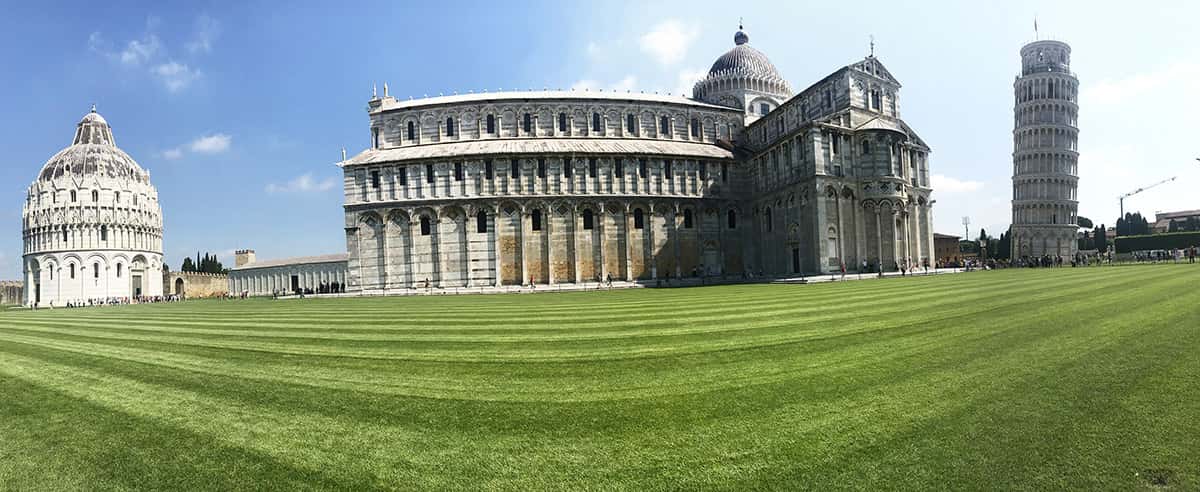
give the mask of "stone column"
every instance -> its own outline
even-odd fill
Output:
[[[649,220],[646,229],[646,236],[642,242],[649,245],[644,248],[644,258],[647,258],[650,263],[650,274],[652,280],[657,280],[657,262],[656,245],[654,233],[655,226],[654,219],[654,208],[652,203],[649,207]]]
[[[604,202],[599,205],[599,214],[594,219],[594,227],[599,227],[599,245],[598,245],[600,269],[600,280],[602,281],[606,279],[608,275],[607,266],[605,259],[606,230],[607,214]]]
[[[633,220],[629,205],[627,203],[624,208],[624,222],[625,226],[624,230],[625,244],[626,245],[625,252],[626,261],[625,270],[625,279],[628,281],[633,281],[632,264],[632,238]]]
[[[865,232],[865,226],[862,211],[863,204],[861,200],[856,201],[852,198],[850,198],[855,225],[855,261],[856,259],[855,269],[861,271],[861,264],[863,257],[863,249],[866,245]]]
[[[882,212],[881,205],[877,203],[874,206],[877,237],[877,266],[880,276],[882,276],[883,269],[882,252],[883,254],[882,241],[881,216]]]
[[[816,274],[824,272],[827,264],[827,260],[830,254],[827,243],[823,238],[827,235],[825,225],[827,222],[826,216],[827,196],[823,197],[824,191],[818,185],[814,198],[816,213],[814,220],[814,231],[813,239],[816,242],[814,250],[817,254]]]
[[[893,208],[890,215],[890,226],[892,233],[891,235],[893,240],[893,258],[895,263],[899,264],[901,253],[899,242],[900,235],[900,231],[896,224],[896,222],[900,215],[900,211],[894,208]]]
[[[502,247],[500,230],[501,210],[500,204],[495,206],[493,217],[493,221],[494,257],[495,276],[494,281],[495,287],[502,287]]]
[[[520,251],[521,261],[521,276],[518,285],[524,285],[524,281],[528,279],[528,252],[526,246],[525,228],[527,223],[528,213],[523,204],[520,213],[520,223],[518,228],[519,234],[518,247]]]
[[[674,257],[674,274],[677,280],[682,278],[681,261],[681,244],[682,240],[680,236],[679,217],[679,208],[677,202],[672,208],[671,221],[668,234],[668,240],[672,245]],[[673,235],[674,240],[671,239]]]
[[[546,247],[547,269],[547,273],[548,285],[552,285],[555,283],[554,268],[553,235],[552,225],[553,221],[553,217],[556,211],[552,209],[547,209],[546,222],[544,225],[544,232],[546,239],[545,243]]]
[[[386,292],[390,282],[390,266],[391,258],[389,252],[389,243],[388,232],[390,228],[389,219],[384,216],[379,233],[382,234],[381,249],[380,254],[383,254],[382,271],[380,274],[381,282],[380,289]]]
[[[843,227],[841,200],[841,195],[840,191],[835,191],[835,213],[837,217],[837,250],[836,254],[840,263],[839,268],[845,264],[845,231]]]
[[[571,221],[571,240],[572,262],[575,280],[576,285],[581,284],[582,278],[579,264],[578,243],[578,237],[580,229],[580,223],[581,219],[577,206],[572,210]]]

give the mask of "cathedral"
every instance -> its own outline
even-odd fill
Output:
[[[614,280],[645,282],[701,277],[718,281],[757,277],[786,277],[820,273],[888,271],[933,261],[932,205],[928,163],[929,147],[900,117],[899,82],[874,54],[836,70],[797,93],[740,29],[730,50],[716,59],[706,77],[694,85],[692,97],[627,92],[577,91],[480,92],[401,101],[385,93],[368,100],[371,148],[339,163],[344,173],[347,291],[386,294],[419,287],[499,287],[509,285],[588,283]]]
[[[48,160],[28,189],[23,209],[23,236],[24,304],[32,306],[64,306],[70,303],[162,296],[162,214],[156,189],[151,183],[147,172],[117,146],[108,122],[93,107],[76,126],[72,143]]]

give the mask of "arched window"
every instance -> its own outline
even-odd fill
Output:
[[[524,113],[522,122],[523,130],[526,134],[531,134],[533,128],[532,119],[532,115],[529,113]]]
[[[477,213],[477,233],[487,233],[487,212],[482,210]]]
[[[569,178],[573,176],[573,160],[570,158],[563,158],[563,172],[565,177]]]
[[[664,161],[664,174],[669,180],[673,175],[673,161],[669,159]]]
[[[407,136],[409,141],[412,142],[416,140],[416,135],[415,124],[412,120],[407,123]]]
[[[631,134],[635,134],[636,122],[634,114],[628,114],[626,117],[626,131]]]
[[[560,112],[558,115],[558,126],[560,132],[568,132],[567,115],[565,112]]]
[[[108,230],[107,225],[102,225],[101,228],[101,241],[107,241],[108,234]]]
[[[119,264],[116,264],[116,277],[121,279],[122,275],[122,269],[123,265],[121,263],[117,263]]]
[[[598,169],[597,158],[589,158],[589,167],[588,174],[589,172],[589,177],[593,178],[597,178]]]
[[[589,209],[585,209],[583,212],[583,230],[592,230],[594,227],[594,219],[592,211]]]
[[[767,233],[773,231],[772,209],[768,206],[765,211],[766,229]]]
[[[486,117],[486,133],[491,134],[496,134],[495,120],[495,116],[489,113]]]
[[[114,202],[119,203],[120,201],[120,192],[118,191],[116,192],[114,192]]]
[[[660,131],[659,129],[660,136],[666,136],[670,134],[670,120],[668,116],[661,116],[660,119]]]
[[[69,278],[74,280],[75,276],[75,265],[76,264],[72,263],[69,266]]]
[[[448,117],[446,120],[446,136],[455,136],[455,128],[454,121],[452,117]]]
[[[634,229],[644,229],[644,215],[642,209],[636,207],[633,212],[634,224]]]
[[[728,214],[728,229],[736,229],[736,212],[733,210],[729,210],[727,216]]]
[[[519,165],[518,160],[514,159],[510,159],[510,177],[515,179],[519,177]]]
[[[372,146],[375,148],[379,148],[383,145],[381,145],[380,133],[379,128],[371,128],[372,136]]]
[[[93,266],[94,278],[97,279],[100,277],[100,267],[98,262],[94,262]]]
[[[420,227],[422,236],[427,236],[431,234],[431,222],[429,216],[422,216],[420,219]]]
[[[544,158],[538,158],[537,163],[536,174],[538,178],[546,178],[546,167]]]
[[[98,191],[94,190],[91,193],[93,202],[99,202],[99,196]]]
[[[760,113],[761,115],[765,115],[769,113],[770,109],[770,105],[767,103],[760,103]]]
[[[866,155],[870,154],[870,145],[868,141],[864,140],[862,143],[862,155]]]
[[[63,226],[62,231],[62,238],[63,242],[67,242],[68,240],[68,230],[66,226]]]
[[[70,201],[72,202],[76,202],[77,200],[77,194],[75,190],[71,190],[70,193]]]
[[[593,112],[592,117],[592,131],[597,133],[602,131],[602,126],[601,115],[597,112]]]
[[[699,119],[694,117],[691,121],[691,133],[692,137],[699,137],[701,130]]]
[[[693,220],[693,212],[689,209],[685,209],[683,214],[684,218],[684,229],[690,229],[694,227]]]
[[[426,164],[425,169],[425,175],[427,183],[435,183],[435,175],[434,168],[432,164]]]
[[[530,215],[531,221],[531,231],[540,231],[542,228],[542,215],[539,209],[533,209]]]

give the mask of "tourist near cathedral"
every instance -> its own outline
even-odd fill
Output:
[[[23,259],[25,304],[35,306],[64,306],[71,304],[121,302],[162,296],[162,214],[156,190],[150,181],[149,173],[117,146],[110,125],[93,107],[76,126],[71,144],[48,160],[28,188],[23,209]]]
[[[387,91],[368,100],[371,147],[340,163],[344,172],[347,292],[402,293],[408,289],[573,284],[619,281],[659,282],[698,277],[715,281],[839,272],[880,272],[925,265],[934,256],[928,145],[900,118],[900,83],[872,52],[796,92],[740,29],[733,37],[734,46],[716,59],[706,77],[694,85],[692,97],[612,91],[540,91],[482,92],[406,100],[395,99]]]

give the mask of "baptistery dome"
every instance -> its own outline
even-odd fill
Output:
[[[705,79],[694,85],[693,98],[705,102],[743,109],[749,122],[761,117],[792,96],[792,92],[790,86],[766,55],[749,45],[749,37],[740,27],[734,36],[734,47],[716,59],[711,67]]]
[[[71,145],[57,153],[47,161],[28,190],[23,213],[24,260],[27,304],[59,305],[162,295],[162,216],[156,190],[150,182],[149,174],[115,144],[111,128],[94,107],[77,125]]]

